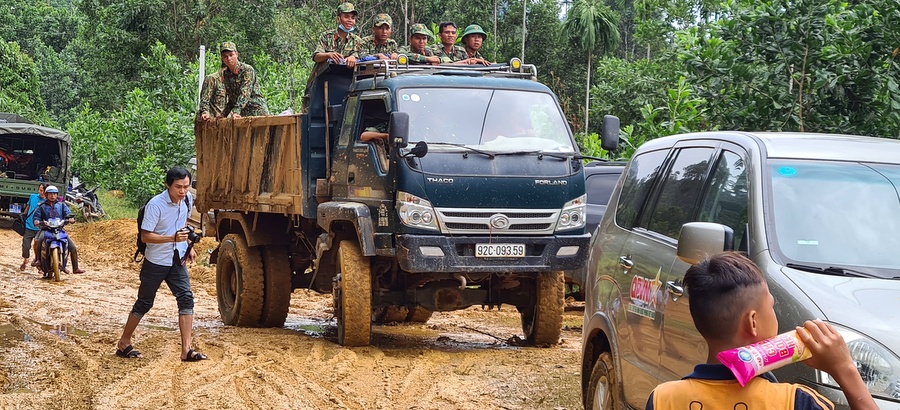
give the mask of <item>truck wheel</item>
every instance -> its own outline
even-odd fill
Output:
[[[262,250],[265,284],[264,299],[260,325],[264,327],[279,327],[283,326],[288,313],[292,291],[291,284],[291,270],[287,247],[280,245],[269,245]]]
[[[335,315],[337,319],[338,344],[345,346],[365,346],[370,344],[372,311],[371,304],[371,291],[372,287],[370,262],[362,253],[358,244],[355,240],[342,240],[339,244],[338,250],[339,268],[339,279],[335,283],[334,295],[335,299]]]
[[[588,391],[584,394],[585,409],[597,410],[604,409],[618,409],[621,403],[618,397],[618,387],[615,370],[610,352],[603,352],[593,367],[588,385]]]
[[[220,314],[225,324],[246,327],[253,327],[258,325],[262,313],[264,280],[260,255],[258,249],[248,247],[243,237],[238,234],[227,234],[220,244],[217,265],[217,275],[216,288]]]
[[[519,308],[524,333],[528,342],[535,345],[551,345],[557,343],[561,332],[562,316],[564,308],[564,277],[562,271],[554,272],[540,272],[535,280],[533,304],[524,308]]]

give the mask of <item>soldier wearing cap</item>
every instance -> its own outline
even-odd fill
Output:
[[[440,64],[440,58],[434,55],[434,54],[427,44],[429,39],[433,37],[432,32],[426,28],[425,24],[414,24],[411,29],[410,45],[401,48],[400,53],[407,55],[410,64],[429,64],[436,65]]]
[[[482,57],[479,51],[483,44],[483,43],[487,36],[480,26],[476,24],[471,24],[464,29],[462,36],[462,40],[466,53],[466,59],[459,62],[465,61],[465,64],[480,64],[487,65],[492,64]]]
[[[452,22],[440,22],[439,31],[440,43],[432,47],[432,51],[434,55],[440,58],[441,63],[452,63],[466,59],[467,55],[464,48],[455,44],[457,36],[457,26]]]
[[[222,115],[238,118],[245,116],[256,116],[269,115],[266,103],[260,91],[254,68],[247,64],[238,61],[239,54],[233,42],[222,42],[220,49],[220,55],[224,69],[222,77],[226,93],[226,104]]]
[[[227,103],[226,98],[227,97],[223,79],[225,68],[223,67],[205,77],[201,90],[198,114],[200,119],[205,121],[211,119],[224,117],[227,115],[224,111]]]
[[[354,33],[358,13],[352,3],[344,2],[339,5],[336,12],[336,21],[339,26],[335,29],[326,31],[320,35],[312,57],[316,63],[323,63],[330,61],[335,64],[345,63],[347,67],[353,69],[360,54],[362,39]],[[314,69],[314,75],[310,75],[310,79],[314,78],[315,74],[322,69]]]
[[[392,59],[396,59],[399,49],[398,43],[390,37],[392,30],[392,19],[388,14],[382,13],[375,16],[372,30],[373,34],[369,36],[362,38],[361,51],[361,56],[373,56],[383,60]]]

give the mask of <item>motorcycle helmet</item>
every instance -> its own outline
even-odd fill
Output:
[[[57,193],[58,194],[59,192],[58,188],[56,186],[50,185],[45,188],[45,194],[53,193]]]

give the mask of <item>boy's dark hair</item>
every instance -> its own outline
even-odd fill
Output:
[[[167,171],[166,178],[165,182],[166,186],[171,186],[174,181],[184,179],[186,176],[190,181],[192,178],[190,172],[183,168],[179,167],[173,167]]]
[[[710,257],[688,269],[684,277],[684,284],[688,291],[690,313],[698,331],[706,340],[727,340],[735,334],[743,311],[754,304],[758,295],[753,289],[765,283],[764,276],[757,266],[741,252],[724,252]]]
[[[439,33],[442,33],[445,27],[451,26],[454,28],[458,28],[456,24],[450,21],[446,21],[439,24]]]

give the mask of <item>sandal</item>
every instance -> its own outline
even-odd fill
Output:
[[[27,268],[27,264],[28,263],[24,262],[20,265],[20,271],[25,271]]]
[[[75,274],[82,274],[86,272],[85,270],[81,269],[76,269],[72,272]]]
[[[143,357],[141,353],[133,348],[133,345],[129,345],[124,349],[117,349],[115,355],[122,358],[135,359]]]
[[[187,352],[186,358],[182,359],[183,362],[194,362],[203,360],[207,360],[209,358],[204,354],[199,352],[192,349],[189,349],[188,354]]]

